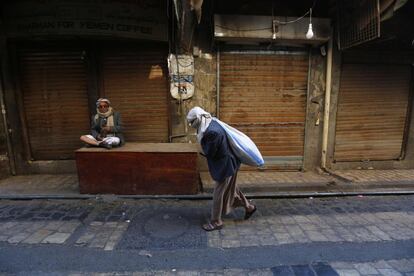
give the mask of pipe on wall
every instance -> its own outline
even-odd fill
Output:
[[[3,87],[4,87],[2,82],[0,82],[0,104],[2,117],[4,128],[7,146],[8,154],[9,159],[10,171],[12,175],[16,175],[16,170],[14,160],[13,150],[10,139],[9,135],[8,124],[6,115],[6,111],[4,99],[3,100],[4,92]]]
[[[327,58],[326,77],[326,88],[324,106],[324,117],[323,121],[324,123],[323,127],[322,144],[321,167],[321,168],[326,169],[327,154],[328,142],[329,126],[330,104],[331,93],[332,75],[332,59],[333,45],[332,36],[331,34],[328,44]]]
[[[216,117],[219,118],[220,118],[220,50],[219,48],[216,54]]]

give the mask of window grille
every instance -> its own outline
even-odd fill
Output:
[[[372,40],[380,37],[380,11],[379,0],[340,0],[338,3],[338,16],[339,30],[338,35],[339,49],[343,50]]]

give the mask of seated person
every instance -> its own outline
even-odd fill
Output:
[[[124,139],[122,134],[122,130],[120,114],[112,108],[109,100],[104,98],[99,98],[96,103],[97,109],[97,115],[92,116],[91,131],[91,135],[83,135],[79,139],[89,145],[94,146],[103,147],[109,149],[115,146],[120,146],[124,144]]]

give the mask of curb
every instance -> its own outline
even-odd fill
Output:
[[[189,200],[208,200],[212,199],[212,194],[205,194],[187,195],[115,195],[111,194],[105,195],[92,195],[88,194],[84,195],[68,195],[56,194],[44,195],[32,194],[24,195],[18,194],[0,195],[0,200],[36,200],[40,199],[49,200],[53,199],[56,200],[83,200],[92,199],[106,201],[111,201],[123,199],[136,199],[134,200],[150,199]],[[251,199],[284,198],[329,197],[365,196],[382,196],[405,195],[410,195],[414,194],[414,190],[396,190],[392,191],[386,190],[381,191],[363,190],[358,191],[343,191],[321,192],[277,192],[255,193],[246,193],[246,197]]]

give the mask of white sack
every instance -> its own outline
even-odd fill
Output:
[[[235,155],[239,158],[242,163],[247,165],[260,167],[264,165],[264,161],[262,156],[260,152],[254,142],[246,135],[242,132],[216,118],[212,118],[223,127],[225,131],[231,147]]]

